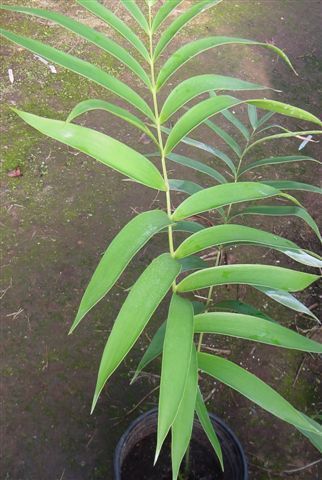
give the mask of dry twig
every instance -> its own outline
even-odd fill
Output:
[[[301,467],[280,471],[275,471],[271,469],[251,463],[250,464],[250,465],[259,470],[264,471],[269,474],[283,478],[285,478],[285,475],[292,475],[292,474],[300,472],[304,470],[309,469],[322,462],[322,458],[312,462]]]
[[[6,315],[6,317],[13,317],[13,321],[14,320],[25,310],[21,308],[16,312],[14,312]]]
[[[121,423],[123,420],[125,418],[132,414],[141,404],[157,390],[160,388],[159,385],[154,388],[147,394],[131,409],[125,413],[118,422],[114,423],[114,427],[115,426]]]
[[[4,289],[0,290],[0,300],[4,297],[7,292],[12,286],[12,277],[10,280],[9,286]]]

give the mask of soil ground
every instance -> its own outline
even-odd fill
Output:
[[[161,194],[156,200],[154,192],[124,180],[121,176],[88,158],[37,134],[21,122],[8,107],[13,106],[42,115],[64,119],[76,103],[85,98],[110,98],[109,93],[58,67],[55,75],[31,54],[3,40],[1,46],[2,117],[1,136],[3,166],[1,192],[2,301],[1,478],[9,480],[112,480],[113,451],[119,438],[133,418],[157,403],[156,381],[160,365],[159,361],[129,389],[129,371],[133,370],[150,337],[167,314],[165,305],[158,310],[142,338],[104,391],[93,415],[89,413],[100,356],[109,331],[128,288],[152,258],[167,248],[166,238],[161,235],[153,240],[135,259],[113,291],[88,316],[72,337],[67,335],[83,291],[102,253],[119,229],[137,212],[164,206]],[[296,77],[275,55],[257,48],[226,47],[200,55],[173,78],[173,84],[189,75],[212,72],[237,76],[281,90],[266,95],[300,106],[319,116],[321,109],[322,65],[322,0],[225,0],[221,5],[199,17],[170,45],[172,51],[182,42],[205,35],[231,35],[273,42],[287,52],[300,75]],[[292,428],[277,420],[227,388],[206,378],[203,387],[209,409],[225,419],[243,442],[250,464],[250,479],[257,480],[287,478],[306,480],[322,478],[321,464],[309,465],[319,459],[319,453]],[[321,373],[318,358],[245,342],[207,338],[207,348],[223,349],[228,358],[237,361],[277,389],[298,408],[317,419],[321,417]],[[125,81],[132,82],[130,75],[112,58],[48,22],[15,14],[1,13],[1,26],[44,41],[94,62]],[[321,332],[312,329],[314,323],[247,290],[219,289],[216,296],[236,297],[253,303],[277,320],[293,328],[299,328],[321,339]],[[153,146],[143,144],[138,133],[109,115],[93,112],[80,122],[101,130],[145,152],[152,152]],[[317,251],[318,244],[313,233],[303,223],[292,218],[271,221],[254,217],[250,223],[281,234],[307,248]],[[112,32],[73,1],[28,0],[12,0],[6,3],[46,7],[69,14],[114,36]],[[318,184],[319,171],[315,162],[278,168],[267,167],[260,172],[263,178],[287,178]],[[232,254],[243,261],[265,261],[295,268],[302,268],[284,257],[264,250],[240,248]],[[254,152],[253,158],[264,158],[277,153],[296,154],[300,140],[292,140],[279,145],[268,144]],[[320,221],[317,195],[296,192],[316,221]],[[171,176],[210,185],[209,178],[172,168]],[[300,298],[318,314],[318,290],[313,288]],[[223,149],[221,141],[201,127],[193,135]],[[213,165],[214,158],[181,146],[178,150]],[[126,20],[130,20],[116,1],[105,0],[107,4]],[[306,146],[305,153],[316,158],[320,155],[318,143]],[[6,173],[19,165],[24,176],[10,179]],[[282,122],[285,126],[302,129],[301,121]],[[15,81],[10,85],[7,70],[13,69]],[[245,120],[245,108],[236,113]],[[175,193],[172,203],[177,204],[180,198]],[[134,408],[146,396],[146,401]]]

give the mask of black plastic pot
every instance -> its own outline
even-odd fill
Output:
[[[239,441],[235,435],[223,421],[214,415],[209,414],[221,444],[223,454],[225,470],[224,474],[217,477],[223,480],[249,480],[246,456]],[[130,480],[122,474],[122,467],[130,453],[131,453],[138,443],[151,436],[156,434],[157,424],[157,408],[143,414],[134,421],[120,439],[116,448],[114,458],[114,480]],[[211,455],[215,456],[214,452],[199,422],[195,419],[192,439]],[[138,451],[138,459],[141,455]],[[153,458],[151,458],[151,463],[153,462]]]

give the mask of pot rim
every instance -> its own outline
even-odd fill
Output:
[[[121,467],[120,461],[122,448],[128,436],[134,428],[146,418],[158,412],[158,408],[156,407],[149,410],[140,415],[134,420],[130,424],[119,440],[114,453],[114,459],[113,463],[114,467],[114,471],[116,475],[115,480],[121,480],[120,473],[116,473],[121,471]],[[209,413],[209,417],[221,426],[230,435],[238,450],[240,454],[241,461],[244,472],[244,480],[249,480],[248,471],[248,465],[246,456],[241,444],[241,443],[234,432],[231,429],[224,421],[213,413]]]

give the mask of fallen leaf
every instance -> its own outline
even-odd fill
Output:
[[[313,138],[312,135],[310,135],[306,137],[300,145],[298,149],[299,151],[303,149],[312,139]]]
[[[23,175],[20,169],[20,167],[16,167],[16,168],[10,171],[9,171],[7,175],[10,177],[21,177]]]
[[[49,70],[50,68],[51,73],[56,74],[57,72],[57,71],[54,65],[49,65]]]
[[[13,84],[14,82],[14,76],[13,71],[10,67],[10,69],[8,69],[8,74],[10,83]]]

